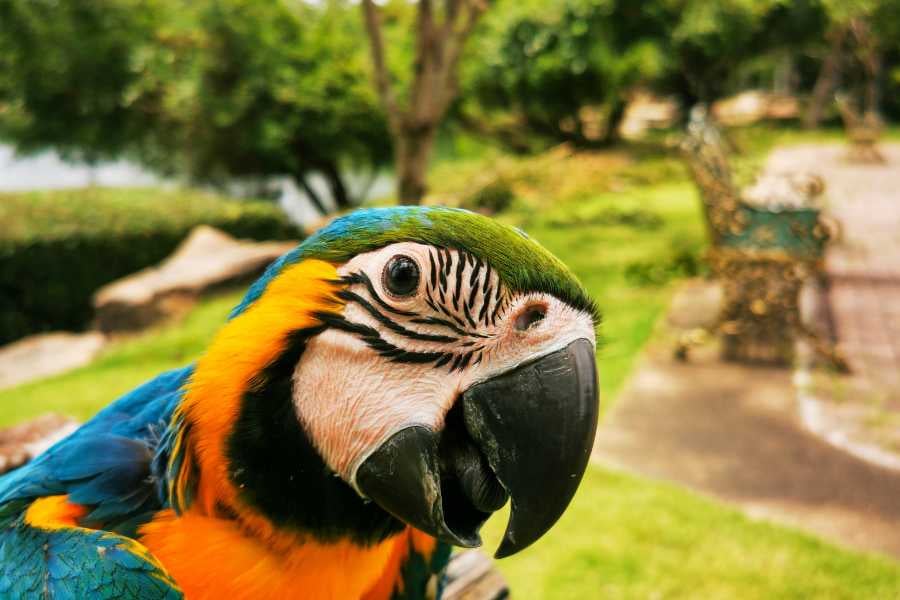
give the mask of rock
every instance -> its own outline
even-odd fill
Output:
[[[268,264],[295,246],[297,242],[253,242],[236,239],[212,227],[202,225],[195,228],[170,257],[157,266],[142,270],[105,286],[96,293],[93,300],[96,316],[96,326],[106,333],[139,330],[164,320],[184,314],[202,294],[216,288],[250,280],[259,275]]]
[[[79,426],[78,422],[70,418],[52,414],[46,414],[21,424],[0,430],[0,474],[20,466],[36,457],[58,441],[73,432]]]
[[[88,364],[105,345],[106,339],[101,332],[89,332],[81,334],[58,332],[30,336],[0,348],[0,389],[16,386],[32,380],[57,374]]]
[[[503,577],[494,567],[492,562],[487,556],[476,550],[471,550],[456,553],[452,556],[446,571],[446,585],[442,597],[446,600],[500,600],[509,597],[509,589]]]
[[[680,115],[680,110],[677,102],[673,98],[660,97],[644,90],[639,90],[632,95],[628,102],[619,130],[620,134],[627,139],[639,138],[651,129],[668,128],[677,123]]]
[[[775,120],[794,119],[799,116],[799,101],[793,96],[781,94],[777,94],[755,90],[750,90],[716,102],[712,105],[712,113],[716,120],[722,124],[728,126],[748,125],[764,120]]]

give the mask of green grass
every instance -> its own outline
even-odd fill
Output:
[[[520,555],[498,562],[517,598],[740,598],[896,598],[900,583],[900,564],[838,548],[791,529],[751,520],[726,506],[666,484],[657,483],[591,466],[568,512],[548,535]],[[605,169],[605,157],[579,155],[554,166],[536,166],[527,160],[506,163],[500,167],[516,170],[518,199],[514,209],[502,219],[521,226],[573,268],[597,300],[604,314],[598,358],[604,407],[608,408],[668,303],[677,271],[638,285],[628,275],[635,265],[667,265],[677,253],[700,254],[704,245],[698,200],[683,171],[673,159],[648,147],[640,163],[627,161]],[[184,322],[112,345],[96,363],[72,373],[0,393],[0,424],[7,424],[51,409],[86,418],[117,395],[160,371],[187,363],[199,354],[238,297],[235,293],[202,303]],[[452,194],[462,188],[450,164],[437,167],[436,190]],[[502,513],[491,520],[485,530],[486,550],[494,551],[506,523]],[[779,139],[777,133],[763,131],[754,138],[756,146],[748,154],[758,156]],[[636,214],[644,217],[636,223],[616,216]],[[475,168],[457,164],[460,172]]]
[[[231,293],[202,302],[181,322],[154,330],[133,339],[113,343],[90,365],[58,376],[0,391],[0,425],[8,425],[48,411],[71,415],[79,419],[86,419],[123,393],[163,371],[185,365],[199,356],[214,333],[224,322],[229,311],[239,300],[241,293]]]
[[[733,599],[895,599],[900,588],[900,565],[890,560],[841,549],[801,532],[749,518],[728,507],[670,485],[591,467],[567,512],[550,533],[524,552],[496,563],[511,585],[514,598],[556,600],[605,598],[618,599],[672,598]],[[491,552],[497,547],[505,524],[505,515],[496,515],[485,528],[485,550]]]

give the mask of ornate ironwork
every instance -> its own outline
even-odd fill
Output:
[[[726,360],[787,365],[792,361],[796,339],[801,336],[813,340],[813,347],[835,363],[838,359],[829,345],[824,343],[803,324],[799,300],[802,288],[809,278],[821,276],[824,249],[831,230],[814,201],[825,189],[821,178],[803,174],[769,175],[742,194],[734,182],[725,140],[704,109],[695,109],[682,147],[689,169],[700,192],[711,243],[708,259],[713,277],[722,283],[724,302],[717,329],[722,343],[722,357]]]

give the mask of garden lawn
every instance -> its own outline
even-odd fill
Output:
[[[825,599],[896,600],[900,586],[900,563],[835,547],[810,535],[770,523],[754,521],[733,509],[680,488],[591,466],[572,504],[551,532],[522,553],[496,563],[511,585],[512,597],[518,600],[623,599],[678,598],[712,600]],[[498,514],[488,522],[484,534],[486,552],[497,549],[505,524],[505,515]]]
[[[55,377],[0,391],[0,427],[50,411],[71,415],[83,421],[120,395],[165,370],[180,367],[194,360],[202,351],[218,327],[223,324],[228,313],[241,297],[241,293],[235,292],[204,301],[181,322],[153,330],[138,337],[113,343],[90,365]]]
[[[510,582],[514,598],[829,598],[896,598],[900,585],[900,565],[891,561],[840,549],[788,528],[750,520],[733,509],[674,487],[616,473],[592,465],[571,507],[553,531],[527,551],[497,563]],[[598,359],[604,408],[608,408],[668,302],[674,281],[695,271],[704,244],[699,207],[691,185],[680,176],[648,186],[625,186],[619,191],[587,185],[549,203],[540,189],[524,195],[503,219],[524,228],[573,268],[597,301],[604,315]],[[0,392],[0,424],[6,425],[51,409],[85,418],[121,393],[162,370],[183,365],[198,355],[239,297],[238,292],[203,302],[185,321],[109,347],[95,363],[66,375]],[[494,551],[505,524],[504,514],[491,519],[485,530],[486,550]],[[655,167],[644,167],[646,180],[656,181]]]

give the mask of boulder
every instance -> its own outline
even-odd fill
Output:
[[[158,266],[145,269],[109,284],[97,291],[93,299],[97,328],[108,333],[140,330],[159,322],[182,315],[206,292],[232,284],[247,282],[258,276],[268,264],[295,246],[297,242],[255,242],[236,239],[212,227],[202,225],[195,228],[174,252]]]
[[[620,126],[619,133],[626,139],[638,139],[651,129],[669,128],[675,125],[680,117],[680,111],[678,103],[672,98],[657,96],[646,90],[638,90],[632,94],[628,101]]]
[[[498,572],[489,558],[477,550],[467,550],[453,554],[447,568],[445,586],[442,598],[446,600],[501,600],[509,597],[509,589],[503,576]]]
[[[784,94],[779,94],[757,90],[750,90],[715,102],[712,107],[712,114],[718,122],[727,126],[737,126],[748,125],[765,120],[786,120],[799,118],[800,109],[799,102],[796,97]]]
[[[88,364],[105,345],[106,338],[101,332],[89,332],[80,334],[61,332],[33,335],[0,348],[0,389],[12,387],[33,380],[57,374]]]
[[[16,426],[0,429],[0,474],[20,466],[36,457],[58,441],[73,432],[78,426],[78,422],[70,418],[52,414],[46,414]]]

